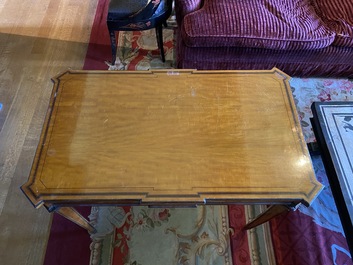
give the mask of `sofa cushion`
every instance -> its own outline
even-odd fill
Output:
[[[353,0],[313,0],[313,4],[315,8],[316,12],[322,19],[325,24],[332,30],[336,33],[336,37],[333,43],[334,45],[341,46],[353,47]]]
[[[331,44],[334,40],[335,34],[325,26],[315,12],[313,7],[309,4],[311,0],[205,0],[202,8],[185,16],[182,25],[182,35],[185,45],[192,47],[221,47],[234,46],[288,50],[309,49],[323,48]]]

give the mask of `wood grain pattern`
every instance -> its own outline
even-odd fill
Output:
[[[309,205],[323,187],[316,180],[297,117],[286,75],[277,70],[267,71],[246,71],[180,72],[176,71],[132,72],[68,72],[55,79],[55,94],[52,98],[50,112],[47,117],[47,129],[43,132],[41,146],[37,153],[30,179],[23,188],[27,195],[37,207],[43,203],[76,205],[80,203],[135,203],[151,205],[176,204],[230,203],[243,202],[294,204],[301,203]]]
[[[51,77],[69,68],[82,69],[97,2],[93,1],[73,0],[49,0],[45,1],[15,0],[0,1],[0,102],[2,106],[0,113],[0,247],[0,256],[1,264],[41,264],[44,256],[50,220],[50,216],[44,208],[35,213],[19,188],[28,177],[35,153],[52,89]]]

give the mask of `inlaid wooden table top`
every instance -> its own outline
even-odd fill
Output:
[[[81,204],[98,204],[102,203],[154,205],[180,205],[243,203],[295,204],[302,203],[308,206],[323,188],[314,175],[311,162],[298,120],[295,106],[288,81],[289,77],[277,69],[269,71],[199,71],[185,70],[143,71],[68,71],[54,78],[54,87],[49,109],[29,179],[21,188],[35,206],[48,205],[71,206]]]

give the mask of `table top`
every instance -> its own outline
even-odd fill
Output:
[[[54,78],[54,87],[45,123],[28,181],[21,188],[34,206],[51,205],[100,204],[98,203],[157,205],[175,204],[180,205],[241,203],[303,203],[308,206],[323,187],[316,179],[298,120],[295,106],[288,81],[289,77],[277,69],[266,71],[202,71],[180,70],[140,71],[68,71]]]
[[[353,214],[353,102],[315,102],[312,107],[314,119],[317,123],[319,131],[317,133],[318,141],[322,146],[323,151],[326,151],[331,159],[328,172],[328,177],[334,182],[331,186],[332,191],[335,195],[336,192],[342,193],[343,201],[349,216],[345,217],[345,218],[350,220],[352,228]],[[334,172],[330,172],[330,169],[334,169]],[[339,190],[335,190],[338,186]]]

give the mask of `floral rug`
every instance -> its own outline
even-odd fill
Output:
[[[316,141],[315,139],[309,119],[312,117],[311,104],[315,101],[323,102],[324,101],[353,101],[353,80],[346,79],[318,78],[291,78],[290,84],[293,94],[299,117],[303,131],[304,137],[308,143]]]
[[[230,206],[229,212],[232,216],[228,216],[228,206],[199,206],[195,208],[152,208],[134,206],[136,207],[93,207],[89,218],[92,225],[96,228],[97,232],[91,235],[91,260],[90,265],[101,265],[105,264],[120,265],[153,265],[157,264],[170,265],[176,264],[187,265],[196,264],[200,265],[265,264],[271,265],[274,259],[270,233],[268,224],[245,232],[241,228],[250,220],[254,218],[264,208],[257,206]]]
[[[91,236],[93,242],[92,265],[105,264],[134,264],[138,265],[171,264],[232,264],[230,251],[229,238],[232,232],[228,225],[227,207],[201,206],[196,209],[132,207],[101,207],[93,208],[90,217],[91,221],[95,226],[98,232]]]
[[[160,58],[160,52],[157,45],[155,29],[138,32],[119,32],[117,40],[118,44],[117,57],[115,65],[111,65],[109,62],[105,62],[108,66],[108,70],[144,70],[164,68],[173,68],[175,60],[174,55],[174,28],[165,28],[163,31],[165,58],[166,62],[163,63]]]

